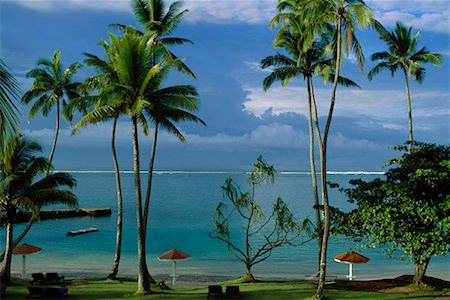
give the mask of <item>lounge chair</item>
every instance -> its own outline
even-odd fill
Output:
[[[64,276],[59,276],[58,273],[45,273],[45,275],[46,283],[51,284],[64,283]]]
[[[219,285],[209,285],[208,288],[208,298],[206,299],[222,299],[223,297],[222,287]]]
[[[42,273],[31,273],[33,280],[29,282],[32,284],[45,284],[46,282],[46,278],[44,274]]]
[[[35,296],[40,297],[47,298],[45,299],[52,298],[59,298],[59,297],[67,295],[68,291],[68,288],[63,287],[59,288],[53,287],[28,287],[29,293],[27,297],[28,298]]]
[[[227,286],[226,288],[226,292],[225,299],[240,299],[240,293],[239,286]]]

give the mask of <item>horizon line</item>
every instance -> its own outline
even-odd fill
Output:
[[[154,170],[153,174],[159,175],[182,174],[248,174],[250,171],[198,171],[176,170]],[[367,171],[360,170],[356,171],[327,171],[327,174],[332,175],[383,175],[386,173],[382,171]],[[55,170],[55,172],[61,172],[81,174],[114,174],[116,171],[108,170]],[[278,174],[281,175],[311,175],[311,171],[279,171]],[[123,170],[118,172],[121,174],[132,174],[135,172],[132,170]],[[141,170],[140,173],[143,174],[148,173],[148,170]],[[318,172],[316,174],[320,176],[321,172]]]

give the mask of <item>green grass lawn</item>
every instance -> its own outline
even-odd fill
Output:
[[[197,288],[182,288],[170,290],[162,290],[156,286],[152,286],[152,290],[156,293],[149,295],[135,295],[136,287],[136,282],[128,280],[118,281],[91,279],[73,280],[66,285],[69,289],[69,294],[63,299],[122,299],[126,298],[135,299],[207,299],[207,287]],[[300,281],[294,282],[264,282],[239,284],[241,293],[241,299],[308,299],[315,294],[316,285],[309,282]],[[410,289],[404,287],[397,291],[393,290],[394,293],[388,293],[372,292],[349,290],[345,288],[329,285],[326,290],[326,298],[331,299],[420,299],[422,300],[432,299],[446,291],[435,291],[431,289],[420,290]],[[8,287],[6,295],[1,299],[25,299],[28,293],[27,286],[28,282],[16,282]]]

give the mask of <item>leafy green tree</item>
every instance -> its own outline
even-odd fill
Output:
[[[395,30],[390,32],[383,29],[378,30],[381,39],[386,42],[388,50],[374,53],[371,57],[372,61],[380,61],[376,66],[369,71],[368,76],[369,80],[383,70],[389,70],[393,76],[398,69],[402,70],[404,75],[405,81],[408,110],[408,120],[410,149],[411,149],[413,140],[413,133],[412,110],[410,92],[409,82],[408,78],[410,77],[422,84],[426,70],[421,66],[426,63],[431,63],[435,65],[442,65],[442,55],[432,53],[424,46],[417,52],[417,45],[420,34],[418,31],[413,37],[412,27],[405,27],[402,23],[397,22]]]
[[[19,90],[19,83],[10,72],[8,68],[2,59],[0,59],[0,137],[1,135],[0,143],[0,147],[4,147],[3,146],[4,141],[14,135],[17,128],[18,124],[17,116],[18,112],[14,102],[18,98]]]
[[[352,52],[362,69],[364,65],[364,58],[361,46],[356,37],[355,32],[357,27],[364,28],[374,23],[371,11],[367,5],[361,0],[318,0],[314,1],[304,0],[281,0],[278,4],[278,9],[280,13],[279,19],[282,24],[288,23],[295,18],[299,18],[305,23],[305,30],[301,37],[302,43],[303,52],[312,46],[317,37],[323,36],[325,34],[331,34],[332,38],[331,42],[326,49],[330,52],[334,66],[334,75],[331,93],[330,106],[322,138],[323,139],[319,144],[321,156],[321,179],[323,215],[322,247],[321,252],[319,280],[318,288],[316,294],[316,298],[323,298],[326,273],[326,260],[330,223],[330,209],[327,185],[327,146],[336,97],[336,92],[340,74],[340,70],[345,50],[347,56]]]
[[[64,70],[60,57],[60,51],[55,51],[52,58],[42,58],[38,59],[36,68],[28,72],[26,78],[35,78],[30,90],[26,92],[22,98],[23,103],[28,104],[35,100],[29,112],[28,118],[31,119],[40,111],[43,117],[46,117],[53,107],[56,107],[56,116],[55,135],[49,157],[50,164],[52,162],[57,142],[60,125],[61,105],[64,108],[70,100],[79,96],[77,89],[79,82],[73,82],[73,77],[75,73],[82,65],[78,63],[74,63]],[[62,115],[69,123],[72,119],[72,114],[65,109],[66,113]]]
[[[0,274],[2,282],[8,282],[10,278],[13,243],[13,225],[15,221],[15,217],[18,209],[31,211],[35,218],[39,218],[39,211],[44,206],[52,204],[65,204],[73,207],[77,206],[77,200],[74,194],[69,191],[59,188],[65,186],[71,188],[75,185],[75,180],[69,174],[60,172],[46,175],[47,170],[52,168],[49,160],[44,157],[38,156],[42,151],[41,145],[19,134],[4,147],[0,149],[0,210],[5,214],[6,220],[6,233],[5,256],[4,264]]]
[[[213,220],[215,230],[209,233],[210,238],[219,240],[225,243],[231,255],[245,264],[246,270],[246,274],[241,278],[240,282],[251,282],[256,281],[251,270],[253,266],[264,261],[270,257],[274,249],[288,244],[292,245],[294,240],[298,238],[302,230],[309,226],[307,219],[301,227],[297,222],[288,207],[280,197],[274,202],[271,214],[267,217],[255,198],[255,192],[258,185],[270,182],[274,183],[276,172],[273,166],[266,163],[260,155],[252,166],[252,170],[248,178],[251,186],[251,192],[242,192],[237,184],[234,183],[231,178],[227,179],[222,187],[223,195],[232,204],[229,210],[224,202],[219,202],[214,215]],[[230,225],[234,214],[243,219],[245,232],[241,233],[234,232]],[[235,236],[243,237],[243,241]]]
[[[355,204],[356,208],[347,214],[337,210],[333,217],[334,231],[345,235],[365,247],[371,247],[378,246],[389,255],[396,251],[403,252],[402,258],[414,262],[414,275],[413,284],[418,285],[424,285],[427,267],[432,257],[446,255],[450,249],[450,147],[446,145],[438,145],[414,142],[413,147],[409,152],[407,146],[397,147],[395,149],[406,152],[400,157],[389,161],[387,165],[391,167],[386,173],[384,178],[378,178],[371,181],[355,180],[349,181],[353,187],[346,189],[341,189],[347,196],[349,202]]]
[[[302,50],[302,36],[305,30],[305,25],[298,17],[289,19],[289,23],[281,28],[277,34],[274,43],[275,48],[284,48],[290,56],[279,53],[273,56],[268,56],[261,61],[261,68],[272,68],[272,72],[264,79],[263,84],[264,90],[268,90],[274,82],[279,81],[285,86],[294,79],[301,77],[307,81],[308,99],[308,117],[310,165],[312,181],[317,236],[321,238],[322,226],[316,171],[314,150],[314,129],[319,143],[322,142],[317,113],[313,82],[313,76],[317,75],[321,76],[324,81],[330,80],[333,76],[332,72],[333,68],[332,61],[327,57],[325,49],[328,42],[325,37],[314,42],[311,47],[305,51]],[[359,86],[351,80],[340,76],[339,83],[345,86]],[[320,261],[321,239],[318,238],[318,258]],[[313,129],[313,119],[315,128]],[[319,260],[318,267],[321,265]]]

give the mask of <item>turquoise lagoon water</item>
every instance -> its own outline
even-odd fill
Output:
[[[222,200],[221,186],[227,177],[232,177],[244,190],[246,186],[246,173],[180,172],[157,172],[154,177],[154,187],[152,196],[147,247],[148,262],[151,273],[164,277],[171,272],[171,263],[157,261],[157,255],[173,248],[192,254],[192,259],[177,263],[177,273],[188,275],[225,276],[239,276],[245,271],[243,264],[231,257],[223,243],[209,238],[208,233],[213,230],[212,216],[217,203]],[[57,271],[63,273],[67,276],[105,276],[111,268],[114,254],[116,227],[116,192],[113,172],[76,172],[77,186],[74,191],[79,200],[79,207],[110,207],[114,213],[109,217],[93,218],[89,217],[43,221],[35,224],[23,241],[40,247],[45,250],[27,257],[27,272]],[[312,241],[297,247],[285,247],[276,249],[268,260],[254,267],[255,276],[261,278],[279,278],[302,279],[307,275],[315,274],[317,259],[317,243]],[[310,175],[292,172],[279,174],[276,184],[259,189],[257,198],[264,207],[270,208],[271,204],[279,195],[287,202],[297,218],[313,217],[311,182]],[[121,276],[132,276],[136,274],[136,232],[134,178],[132,172],[123,172],[122,177],[124,201],[124,217],[122,259],[120,270]],[[355,266],[354,271],[360,279],[387,277],[413,273],[413,265],[400,260],[398,256],[391,258],[384,256],[379,249],[365,249],[360,252],[371,259],[368,263]],[[344,277],[348,272],[347,266],[333,262],[334,255],[353,249],[355,244],[340,237],[330,240],[328,263],[329,274]],[[450,257],[433,257],[426,274],[450,280]],[[380,175],[358,174],[336,174],[328,176],[330,181],[346,185],[350,179],[362,178],[368,180]],[[343,194],[335,190],[331,190],[331,204],[342,209],[351,209]],[[89,227],[97,227],[100,231],[79,236],[67,237],[65,232]],[[21,257],[15,256],[13,260],[13,273],[19,274],[21,269]],[[3,227],[0,231],[0,250],[4,251],[5,231]],[[20,223],[14,227],[17,235],[24,225]],[[146,176],[142,175],[142,182],[146,182]],[[235,227],[239,227],[238,219]]]

